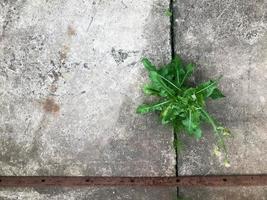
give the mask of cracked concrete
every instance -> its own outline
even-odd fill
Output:
[[[227,143],[231,164],[231,168],[224,168],[212,152],[214,140],[211,129],[205,126],[204,138],[198,142],[191,140],[191,138],[184,138],[187,148],[179,155],[178,164],[178,171],[179,175],[204,174],[228,174],[267,173],[267,139],[266,135],[267,129],[266,123],[267,113],[267,86],[266,82],[267,78],[266,68],[267,64],[267,0],[252,1],[248,0],[227,0],[223,1],[205,0],[198,1],[194,0],[182,1],[184,0],[176,0],[174,7],[174,21],[175,47],[176,53],[181,54],[183,58],[193,61],[199,66],[195,80],[196,82],[200,82],[209,78],[223,75],[220,86],[227,97],[219,101],[210,102],[208,106],[210,111],[216,119],[233,132],[234,138]],[[192,189],[180,189],[181,193],[190,196],[194,199],[243,199],[257,199],[261,200],[267,198],[267,188],[256,187],[252,189],[242,188],[225,188],[219,189],[203,188],[198,190]]]
[[[175,153],[171,146],[173,137],[170,130],[162,127],[158,122],[156,116],[152,115],[143,117],[134,113],[138,104],[143,101],[141,86],[146,80],[146,73],[139,61],[144,55],[153,59],[158,64],[166,63],[170,59],[169,26],[169,18],[163,14],[169,5],[169,1],[149,0],[139,2],[128,0],[105,1],[101,0],[78,1],[14,0],[0,2],[0,110],[1,114],[0,127],[0,175],[83,175],[92,176],[96,175],[111,176],[168,176],[175,175]],[[176,192],[175,188],[165,189],[148,189],[144,188],[114,189],[53,189],[43,190],[30,188],[23,190],[12,190],[0,189],[0,199],[154,199],[170,199]]]

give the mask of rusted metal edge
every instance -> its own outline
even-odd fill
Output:
[[[87,187],[116,186],[124,186],[131,187],[129,186],[168,187],[181,187],[209,186],[213,187],[232,186],[267,186],[267,175],[263,175],[231,175],[209,176],[192,176],[170,177],[104,177],[64,176],[0,176],[0,187],[64,187],[79,187],[83,186]]]

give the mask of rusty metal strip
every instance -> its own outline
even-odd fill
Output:
[[[170,177],[89,177],[79,176],[81,177],[65,176],[0,176],[0,187],[52,187],[56,186],[65,187],[84,186],[88,187],[95,186],[101,187],[100,186],[136,186],[163,187],[180,187],[209,186],[213,187],[230,186],[267,186],[267,175],[229,175],[227,176],[223,175],[221,176],[192,176]]]

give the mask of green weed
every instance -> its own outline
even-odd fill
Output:
[[[205,122],[210,124],[217,139],[217,143],[214,150],[214,154],[218,156],[224,155],[224,163],[227,168],[229,165],[227,150],[225,144],[225,139],[231,135],[229,130],[221,126],[206,110],[206,103],[207,99],[219,99],[225,97],[218,88],[218,83],[221,77],[215,80],[210,80],[195,86],[190,86],[187,80],[191,77],[196,66],[193,63],[185,64],[180,57],[176,56],[170,63],[159,69],[157,69],[146,57],[141,61],[149,73],[150,83],[144,85],[143,92],[148,95],[157,96],[159,100],[154,103],[140,105],[137,109],[137,113],[144,114],[151,112],[157,112],[160,116],[162,124],[166,125],[170,124],[173,128],[178,138],[174,142],[175,148],[180,149],[182,145],[180,138],[181,134],[186,134],[199,140],[203,136],[201,125]]]
[[[165,16],[170,17],[174,14],[168,9],[165,11]]]

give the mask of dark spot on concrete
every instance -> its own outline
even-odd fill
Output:
[[[57,91],[58,87],[57,85],[53,84],[50,86],[50,91],[51,93],[55,93]]]
[[[46,78],[43,74],[39,73],[38,72],[38,77],[43,81],[41,82],[45,82]]]
[[[54,61],[52,60],[50,60],[50,64],[55,67],[56,66]]]
[[[133,62],[131,63],[127,66],[131,67],[135,66],[137,63],[138,62]]]
[[[60,107],[55,101],[53,98],[47,98],[43,103],[43,108],[45,112],[51,113],[55,113],[59,112],[60,108]]]
[[[70,36],[71,37],[76,35],[77,34],[76,31],[72,25],[69,25],[67,31],[68,36]]]
[[[89,69],[88,63],[84,63],[83,66],[85,69]]]
[[[59,79],[60,74],[57,72],[53,70],[52,69],[52,73],[54,78],[54,82],[58,81]]]
[[[86,92],[87,91],[82,91],[81,94],[85,94]]]
[[[124,52],[123,51],[122,49],[116,50],[113,48],[112,47],[111,54],[117,64],[120,64],[124,62],[128,57],[128,53]]]

